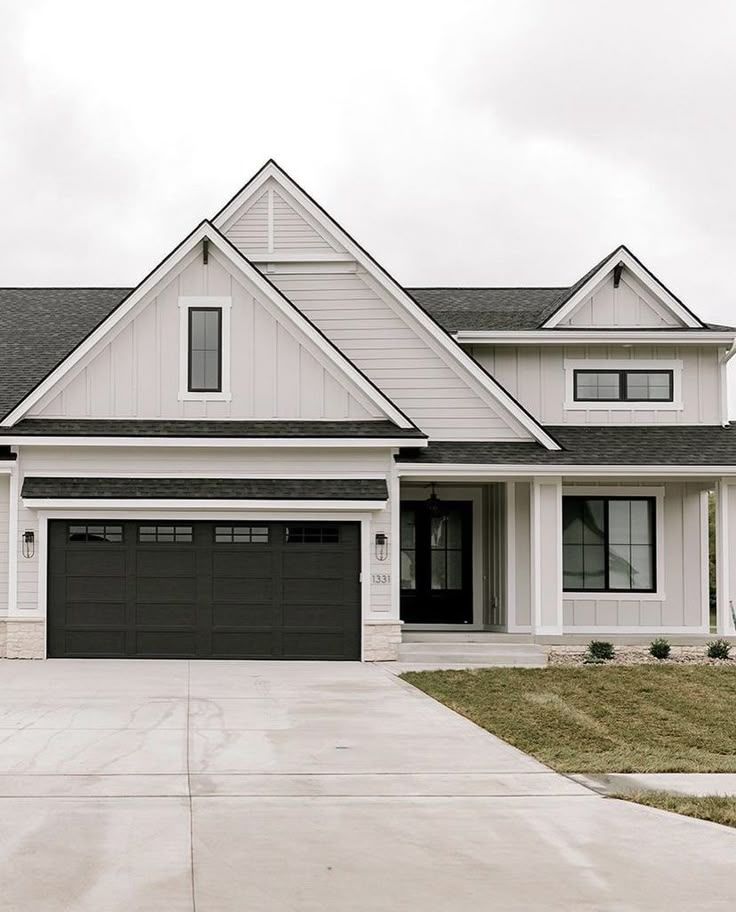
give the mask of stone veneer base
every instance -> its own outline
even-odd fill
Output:
[[[402,638],[401,632],[402,622],[395,620],[367,622],[363,624],[363,660],[367,662],[382,661],[397,661],[399,652],[399,648]]]

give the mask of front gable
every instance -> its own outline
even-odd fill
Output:
[[[22,414],[46,418],[76,418],[328,420],[391,420],[401,427],[412,426],[406,417],[319,334],[315,327],[206,222],[96,330],[36,391],[4,421],[12,425]],[[190,306],[218,307],[222,315],[222,391],[217,393],[189,393],[186,381],[187,334],[186,315]]]
[[[328,214],[273,162],[269,162],[212,220],[234,245],[241,249],[336,346],[427,434],[438,439],[536,439],[553,450],[557,445],[538,423],[426,313]]]
[[[542,328],[634,328],[651,329],[702,328],[703,324],[625,247],[621,246],[570,289],[558,304],[554,312],[545,321]]]
[[[222,231],[234,245],[251,260],[258,261],[273,256],[303,255],[309,258],[321,255],[345,254],[344,249],[322,229],[296,201],[288,197],[273,178],[269,178],[261,188],[220,226]]]

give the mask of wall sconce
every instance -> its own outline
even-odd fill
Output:
[[[25,530],[22,535],[22,553],[25,558],[32,558],[35,553],[35,535],[33,530]]]
[[[386,533],[378,532],[375,536],[375,556],[378,561],[386,561],[388,554],[388,537]]]

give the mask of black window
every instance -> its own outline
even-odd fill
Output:
[[[175,525],[150,525],[139,527],[138,537],[140,543],[191,543],[193,540],[193,530],[192,526]]]
[[[632,498],[617,497],[601,498],[567,496],[563,498],[563,588],[567,591],[598,591],[602,592],[633,591],[647,592],[656,590],[656,561],[655,498]]]
[[[307,544],[312,543],[338,543],[339,539],[337,526],[326,526],[314,524],[314,525],[289,526],[286,529],[286,542]]]
[[[673,401],[673,370],[574,370],[574,401],[624,401],[631,402],[654,401]]]
[[[221,392],[222,385],[222,310],[218,308],[189,308],[188,351],[188,391],[193,392]]]
[[[215,543],[229,543],[264,544],[269,542],[269,530],[267,526],[216,526],[214,530]]]
[[[70,525],[68,531],[68,540],[71,542],[96,542],[119,543],[123,542],[123,530],[121,525],[107,525],[103,524],[97,525],[81,524],[79,525]]]

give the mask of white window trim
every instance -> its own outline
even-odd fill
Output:
[[[232,298],[228,296],[180,296],[178,303],[180,315],[179,352],[179,401],[232,401],[230,381],[230,352],[231,344],[230,321]],[[196,392],[188,391],[189,318],[189,310],[201,307],[218,308],[222,311],[221,390],[216,392],[212,391]]]
[[[622,591],[610,592],[588,591],[562,591],[563,601],[585,600],[590,601],[662,601],[666,599],[664,585],[665,581],[664,540],[664,502],[665,490],[664,486],[619,486],[615,485],[593,486],[563,485],[562,496],[603,497],[655,497],[655,560],[657,589],[653,592],[632,592]]]
[[[683,362],[679,360],[648,360],[632,359],[624,360],[602,359],[564,359],[565,379],[565,409],[579,411],[679,411],[683,410],[682,391],[682,380]],[[673,374],[673,401],[659,401],[653,400],[644,402],[579,400],[574,400],[574,374],[576,370],[612,371],[639,370],[670,370]]]

